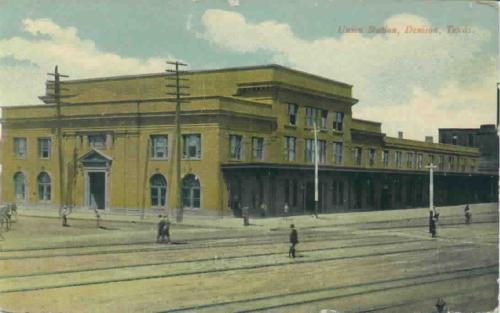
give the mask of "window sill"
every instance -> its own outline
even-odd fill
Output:
[[[150,158],[151,161],[168,161],[168,158]]]
[[[343,134],[344,132],[344,130],[340,130],[332,129],[332,133],[335,134]]]
[[[297,125],[286,124],[285,126],[284,124],[284,128],[291,129],[297,129]]]
[[[184,157],[180,160],[185,161],[199,161],[203,158],[199,157],[201,158],[186,158]]]

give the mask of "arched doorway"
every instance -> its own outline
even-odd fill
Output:
[[[200,184],[199,180],[196,176],[192,174],[188,174],[183,178],[182,183],[182,204],[183,208],[200,208]]]
[[[150,178],[151,197],[150,202],[151,200],[151,206],[156,207],[165,207],[166,203],[166,196],[167,184],[166,180],[163,175],[159,174],[155,174]]]

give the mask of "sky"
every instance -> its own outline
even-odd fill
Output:
[[[189,69],[196,70],[257,65],[275,63],[353,85],[353,96],[360,100],[353,108],[353,117],[382,122],[382,131],[389,136],[396,136],[398,131],[403,131],[405,138],[421,140],[429,134],[437,138],[437,128],[468,128],[496,122],[496,92],[498,77],[498,8],[495,1],[430,0],[136,0],[0,0],[0,106],[22,105],[42,103],[37,97],[43,95],[48,72],[53,71],[55,65],[72,79],[163,72],[166,60],[181,60],[189,64]]]

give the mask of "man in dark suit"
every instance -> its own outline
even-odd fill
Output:
[[[297,231],[294,227],[294,224],[291,224],[290,240],[291,246],[289,250],[289,257],[291,257],[295,258],[295,251],[296,253],[295,247],[298,243],[298,235]]]

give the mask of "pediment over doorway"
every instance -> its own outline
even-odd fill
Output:
[[[77,160],[85,167],[110,167],[113,159],[102,152],[98,150],[93,148],[87,153]]]

